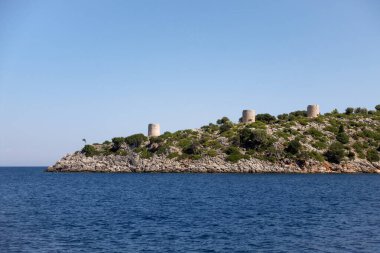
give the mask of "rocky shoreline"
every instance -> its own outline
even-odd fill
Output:
[[[74,153],[66,155],[55,164],[47,169],[48,172],[99,172],[122,173],[149,173],[153,172],[160,173],[380,173],[380,162],[372,163],[365,160],[358,159],[337,164],[327,162],[307,161],[303,164],[298,164],[288,160],[273,163],[252,158],[240,160],[239,162],[233,163],[226,161],[223,155],[215,157],[204,157],[198,160],[191,160],[187,159],[183,160],[170,159],[163,156],[154,155],[151,159],[142,159],[139,155],[134,153],[124,156],[116,155],[87,157],[79,151]]]

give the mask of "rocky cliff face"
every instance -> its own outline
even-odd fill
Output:
[[[141,158],[138,154],[132,153],[123,156],[117,155],[87,157],[79,152],[67,155],[60,160],[54,165],[47,169],[48,172],[163,172],[206,173],[380,173],[380,162],[372,163],[365,160],[358,159],[340,164],[333,164],[326,162],[321,162],[311,161],[304,164],[297,164],[289,160],[273,163],[252,158],[250,159],[243,159],[236,163],[231,163],[226,161],[223,155],[215,157],[204,157],[198,160],[176,160],[156,155],[148,159]]]

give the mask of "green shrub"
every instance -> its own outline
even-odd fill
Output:
[[[92,145],[85,145],[81,151],[81,152],[85,154],[85,156],[90,157],[94,156],[98,154],[98,152],[94,146]]]
[[[120,149],[123,143],[125,143],[125,138],[121,137],[116,137],[112,139],[113,147],[113,151],[116,151]]]
[[[265,123],[260,121],[256,121],[256,122],[251,123],[247,125],[246,124],[246,128],[250,128],[261,129],[265,129],[267,128]]]
[[[321,150],[327,148],[327,143],[323,141],[316,141],[317,142],[313,142],[311,145],[315,148],[319,150]]]
[[[206,126],[202,126],[201,129],[206,132],[209,133],[213,133],[218,131],[219,130],[219,126],[218,126],[214,124],[210,123],[210,124]]]
[[[357,107],[357,109],[356,107],[354,111],[355,113],[356,114],[367,114],[368,112],[369,111],[365,108]]]
[[[192,154],[194,155],[190,155],[189,158],[192,160],[198,160],[202,158],[203,157],[199,154]]]
[[[182,139],[178,142],[178,146],[182,148],[183,149],[189,147],[192,143],[192,139],[188,138],[184,138],[186,139]]]
[[[165,154],[169,153],[170,147],[170,145],[164,144],[162,145],[161,145],[156,149],[155,153],[159,155],[164,154]]]
[[[140,153],[139,153],[141,158],[146,159],[148,159],[152,157],[153,155],[148,149],[144,147],[144,148],[141,149]]]
[[[111,142],[107,140],[103,142],[103,145],[107,145],[111,144]]]
[[[146,136],[140,133],[141,134],[135,134],[125,138],[125,142],[131,147],[134,148],[138,147],[148,139]]]
[[[167,158],[172,159],[176,158],[180,155],[179,154],[178,152],[172,152],[174,153],[170,153],[167,157]]]
[[[280,138],[282,138],[286,140],[291,136],[290,134],[280,130],[276,132],[275,131],[275,135]]]
[[[297,118],[297,120],[302,126],[306,126],[308,123],[309,122],[307,118]]]
[[[262,150],[269,146],[274,142],[272,138],[267,134],[265,130],[252,130],[248,128],[245,128],[240,131],[239,135],[240,141],[241,146],[248,149]]]
[[[363,130],[361,130],[363,131],[357,134],[361,137],[365,137],[370,138],[376,141],[379,141],[380,139],[380,132],[376,132],[371,130],[365,129]]]
[[[349,141],[349,136],[345,133],[344,126],[342,125],[340,125],[338,132],[338,134],[336,136],[336,140],[343,144],[347,144]]]
[[[375,106],[376,111],[380,111],[380,104],[379,104]]]
[[[224,117],[220,119],[218,119],[216,123],[219,125],[225,124],[231,122],[229,118],[228,117]]]
[[[124,156],[128,155],[128,152],[127,151],[123,149],[120,149],[116,151],[115,154],[117,155]]]
[[[222,148],[222,144],[217,140],[210,140],[205,143],[204,144],[205,147],[209,147],[214,149],[218,149]]]
[[[223,133],[228,131],[233,127],[233,123],[231,122],[226,122],[222,124],[219,129],[220,129],[220,133]]]
[[[313,138],[318,139],[322,138],[325,135],[322,132],[313,127],[309,128],[307,131],[307,133],[310,134]]]
[[[276,121],[276,117],[273,116],[267,113],[263,114],[257,114],[256,116],[256,120],[267,123],[267,124],[272,123]]]
[[[190,145],[186,146],[182,149],[182,152],[189,155],[194,155],[201,154],[201,150],[200,146],[198,142],[192,141]]]
[[[329,126],[324,127],[324,130],[332,133],[337,134],[339,130],[340,129],[334,126],[329,125]]]
[[[348,154],[347,155],[347,156],[350,160],[354,160],[355,158],[355,153],[351,151],[350,150]]]
[[[368,161],[373,162],[378,162],[380,159],[380,157],[378,151],[374,149],[370,149],[367,151],[367,155],[366,156]]]
[[[303,110],[300,110],[292,112],[288,115],[290,116],[299,117],[307,117],[307,111]]]
[[[347,109],[346,107],[345,114],[349,115],[353,114],[354,110],[354,108],[350,107],[348,107]]]
[[[307,155],[309,158],[317,161],[322,162],[324,161],[324,159],[323,155],[315,151],[310,151],[312,152],[308,152]]]
[[[289,118],[289,114],[283,113],[285,114],[281,114],[277,116],[278,119],[284,121],[288,120]]]
[[[324,155],[329,162],[339,164],[343,159],[345,155],[345,150],[343,145],[339,142],[335,142],[333,143],[332,143],[327,151]]]
[[[291,141],[290,141],[285,149],[286,152],[294,155],[300,152],[302,146],[300,142],[297,140],[293,140]]]
[[[232,146],[228,147],[224,152],[228,155],[233,154],[240,154],[241,152],[239,148],[237,147]]]
[[[207,155],[211,157],[216,157],[217,155],[217,151],[213,149],[207,151]]]

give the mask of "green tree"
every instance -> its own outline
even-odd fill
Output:
[[[227,159],[227,161],[235,163],[244,158],[247,159],[249,158],[249,156],[242,154],[239,148],[235,147],[230,147],[226,149],[225,152],[227,155],[226,161]]]
[[[220,125],[220,131],[221,133],[225,132],[229,130],[233,127],[233,123],[229,121],[227,121],[223,123]]]
[[[373,162],[378,162],[380,159],[380,157],[378,151],[374,149],[369,149],[367,152],[367,156],[366,156],[368,161]]]
[[[113,146],[112,150],[113,148],[113,151],[116,151],[120,149],[123,143],[125,143],[125,138],[121,137],[116,137],[112,139]]]
[[[299,110],[297,111],[291,112],[289,115],[297,117],[307,117],[307,111],[303,110]]]
[[[272,138],[267,134],[265,130],[257,129],[259,130],[252,130],[248,128],[245,128],[240,131],[239,137],[240,139],[240,145],[245,148],[249,149],[262,150],[270,146],[273,142]]]
[[[276,117],[280,120],[288,120],[289,118],[289,114],[283,113],[285,114],[281,114]]]
[[[354,108],[350,107],[348,107],[347,109],[346,107],[345,114],[349,115],[353,114],[354,110]]]
[[[375,106],[376,111],[380,111],[380,104],[379,104]]]
[[[297,140],[292,140],[292,142],[291,140],[285,149],[286,152],[294,155],[300,152],[302,146],[300,142]]]
[[[201,151],[201,147],[199,143],[195,141],[193,141],[188,145],[186,146],[182,149],[183,153],[187,154],[188,155],[194,155],[201,154],[202,150]]]
[[[336,136],[336,141],[337,139],[340,143],[344,144],[347,144],[349,141],[349,136],[345,133],[344,126],[342,125],[340,125],[338,133]]]
[[[365,108],[357,107],[357,109],[356,107],[354,111],[355,113],[356,114],[367,114],[368,112],[369,111]]]
[[[275,120],[276,122],[276,117],[271,115],[267,113],[263,114],[257,114],[256,116],[256,120],[264,122],[269,124],[270,123],[274,122]]]
[[[343,159],[345,155],[345,153],[344,146],[339,142],[335,142],[331,144],[329,148],[325,153],[324,155],[329,162],[339,164]]]
[[[141,134],[135,134],[125,138],[125,142],[131,147],[134,148],[138,147],[148,139],[146,136],[140,133]]]
[[[98,154],[97,150],[96,149],[93,145],[85,145],[82,150],[83,151],[80,151],[86,155],[84,156],[91,157]]]
[[[222,118],[217,120],[217,124],[219,125],[224,124],[228,122],[231,122],[229,118],[228,117],[224,117]]]

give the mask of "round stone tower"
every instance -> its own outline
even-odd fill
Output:
[[[161,125],[152,123],[148,125],[148,137],[153,137],[160,136],[160,126]]]
[[[244,123],[255,122],[255,118],[256,114],[255,110],[243,110],[242,115],[242,123]]]
[[[320,110],[319,105],[308,105],[307,108],[307,117],[310,118],[315,118],[319,116],[320,114]]]

